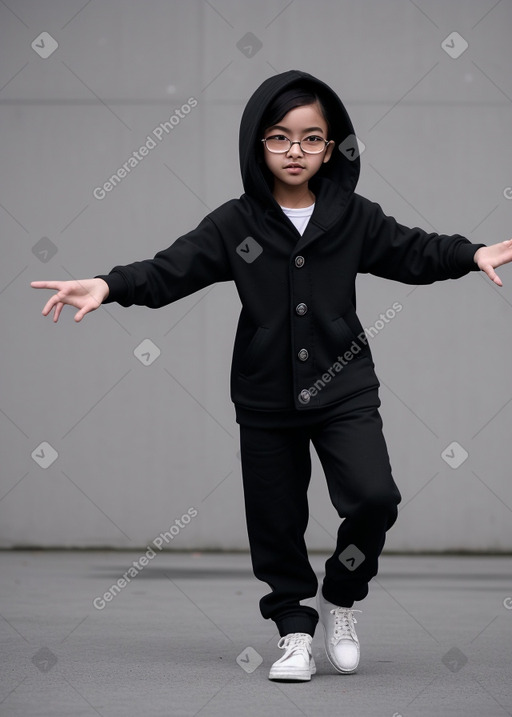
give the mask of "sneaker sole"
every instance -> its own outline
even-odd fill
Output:
[[[316,667],[315,669],[303,671],[297,671],[293,672],[288,670],[283,669],[282,671],[278,670],[271,670],[269,674],[269,680],[278,681],[310,681],[312,675],[316,673]]]

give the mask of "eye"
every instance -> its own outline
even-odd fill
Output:
[[[272,135],[266,138],[268,140],[278,141],[281,142],[288,141],[288,139],[286,136],[279,134],[275,135]]]
[[[307,144],[315,144],[324,143],[324,139],[321,137],[314,135],[310,135],[303,139],[302,141]]]

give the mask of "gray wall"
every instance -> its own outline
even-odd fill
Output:
[[[301,68],[331,83],[346,103],[365,148],[359,190],[404,224],[468,236],[476,242],[494,243],[511,237],[512,211],[512,91],[511,2],[398,0],[239,2],[232,0],[150,1],[8,0],[0,5],[1,205],[2,261],[0,265],[1,374],[0,423],[1,438],[0,545],[143,547],[174,525],[165,548],[247,548],[236,424],[229,396],[229,365],[240,302],[232,285],[216,285],[158,311],[107,305],[77,325],[68,306],[57,325],[39,313],[50,294],[29,288],[30,280],[85,278],[154,254],[197,224],[209,210],[242,193],[237,156],[237,129],[244,104],[257,85],[272,73]],[[512,267],[500,270],[505,286],[500,291],[478,272],[460,280],[416,288],[363,275],[358,281],[358,308],[363,325],[370,328],[396,300],[404,307],[373,339],[372,346],[381,383],[382,413],[395,476],[404,497],[398,522],[388,536],[388,550],[512,550],[510,473],[512,400]],[[315,456],[308,543],[311,548],[332,548],[337,521]],[[191,96],[199,103],[102,201],[92,194],[101,185]],[[45,60],[30,45],[44,30],[58,42],[58,48]],[[455,30],[470,44],[458,58],[451,57],[441,44]],[[144,365],[133,352],[147,338],[162,352],[150,365]],[[198,514],[181,528],[174,522],[193,507]],[[454,55],[463,47],[458,38],[447,47]],[[46,37],[37,43],[39,53],[51,48]]]

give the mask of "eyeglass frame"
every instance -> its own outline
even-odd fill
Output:
[[[323,140],[325,144],[323,149],[317,152],[310,152],[303,148],[301,144],[303,140],[297,141],[293,141],[286,137],[290,145],[287,150],[280,151],[272,150],[268,148],[266,144],[267,140],[271,138],[276,135],[272,135],[269,137],[261,139],[264,144],[265,149],[273,154],[285,154],[289,152],[294,144],[299,144],[300,150],[306,154],[315,155],[320,154],[325,151],[327,147],[334,140],[327,140],[317,135],[308,135],[317,137]]]

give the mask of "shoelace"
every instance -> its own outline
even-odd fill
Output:
[[[357,639],[355,631],[354,624],[358,623],[353,613],[357,612],[361,613],[363,611],[350,608],[337,607],[329,612],[334,615],[335,619],[334,629],[334,633],[331,640],[333,644],[337,644],[341,639],[345,639],[347,638],[355,641]]]
[[[305,653],[305,656],[309,657],[309,647],[311,639],[311,635],[304,633],[293,633],[292,635],[288,635],[281,637],[278,643],[278,647],[281,649],[289,649],[292,654],[292,652],[301,651]]]

